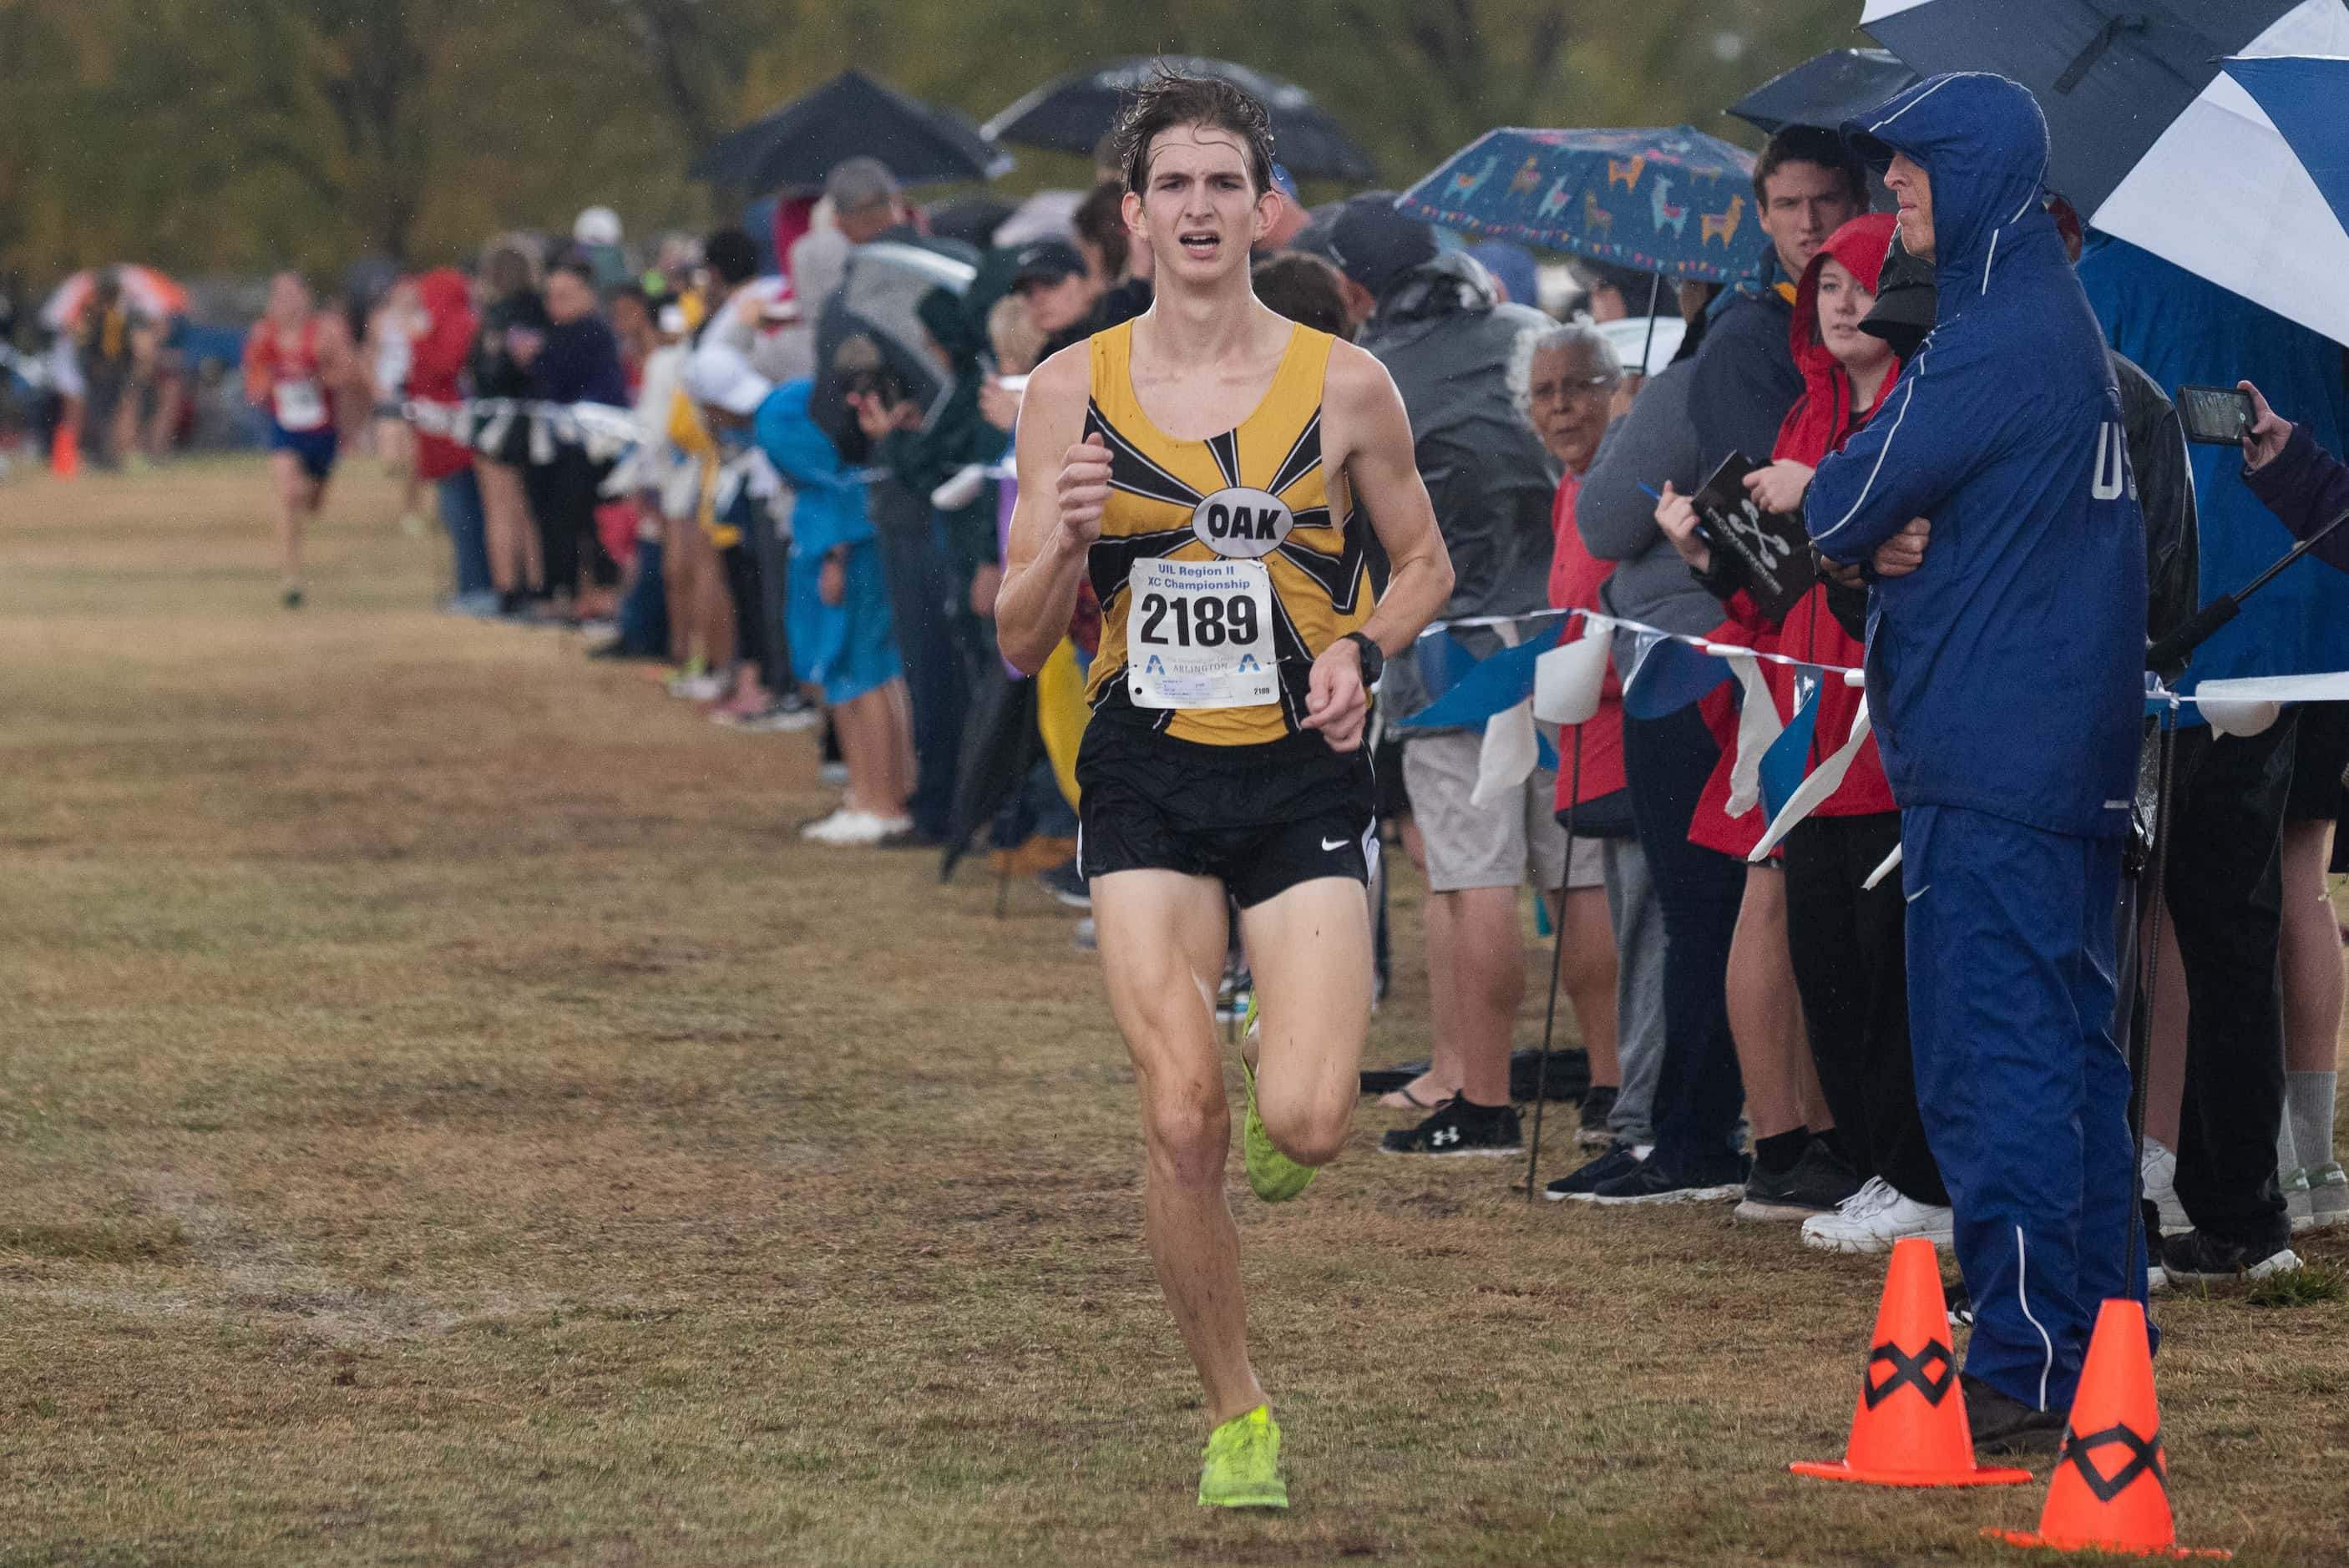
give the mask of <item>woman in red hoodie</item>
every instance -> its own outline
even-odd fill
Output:
[[[416,430],[417,476],[434,484],[440,517],[450,538],[454,559],[454,596],[448,608],[461,614],[494,615],[498,605],[487,555],[485,518],[470,449],[447,438]],[[460,380],[479,325],[464,275],[445,266],[425,273],[417,284],[425,322],[424,330],[411,340],[411,362],[407,386],[409,398],[417,403],[451,405],[462,400]]]
[[[1813,1056],[1845,1147],[1868,1181],[1836,1210],[1805,1221],[1805,1243],[1830,1251],[1882,1252],[1905,1234],[1948,1241],[1951,1219],[1947,1196],[1918,1118],[1908,1033],[1903,904],[1896,878],[1867,891],[1860,884],[1899,842],[1899,818],[1872,740],[1864,742],[1841,786],[1785,841],[1786,934]],[[1768,511],[1799,513],[1814,468],[1881,406],[1900,368],[1888,344],[1861,331],[1895,227],[1890,215],[1871,215],[1844,224],[1819,252],[1802,280],[1791,325],[1792,348],[1806,388],[1782,425],[1770,466],[1748,477],[1747,489]],[[1774,638],[1776,651],[1819,665],[1858,668],[1865,651],[1828,607],[1829,584],[1819,583],[1775,627],[1763,622],[1723,557],[1716,559],[1695,531],[1695,516],[1683,497],[1659,508],[1659,521],[1694,569],[1728,601],[1733,618]],[[1861,693],[1832,677],[1821,684],[1810,764],[1815,767],[1846,742]],[[1782,665],[1764,666],[1782,714],[1793,712],[1795,672]],[[1753,810],[1750,844],[1764,826]]]

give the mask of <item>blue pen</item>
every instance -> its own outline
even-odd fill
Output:
[[[1637,486],[1652,499],[1661,502],[1664,499],[1661,492],[1652,487],[1641,482]]]

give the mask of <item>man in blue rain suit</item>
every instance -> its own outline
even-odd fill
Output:
[[[2127,1124],[2128,1068],[2114,1038],[2116,906],[2140,730],[2147,593],[2140,516],[2125,449],[2123,417],[2101,335],[2041,198],[2049,145],[2044,118],[2025,88],[1993,74],[1930,77],[1842,129],[1898,197],[1902,243],[1937,271],[1937,325],[1878,415],[1817,469],[1806,515],[1817,551],[1831,562],[1870,566],[1866,691],[1883,763],[1900,808],[1910,1013],[1920,1110],[1953,1200],[1956,1249],[1977,1314],[1962,1385],[1978,1448],[2003,1453],[2057,1445],[2101,1300],[2144,1295],[2144,1269],[2124,1266],[2137,1171]]]

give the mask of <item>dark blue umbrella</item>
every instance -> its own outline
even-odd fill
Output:
[[[1916,74],[1891,52],[1882,49],[1846,48],[1826,51],[1794,67],[1753,90],[1726,111],[1769,135],[1787,125],[1806,125],[1833,129],[1915,83]]]
[[[1730,283],[1750,272],[1760,253],[1760,232],[1750,189],[1752,154],[1689,126],[1615,129],[1495,129],[1454,156],[1397,200],[1397,208],[1441,225],[1545,247],[1680,280]]]
[[[2047,119],[2052,141],[2048,184],[2067,197],[2087,220],[2147,160],[2147,155],[2214,81],[2221,57],[2278,52],[2273,45],[2252,46],[2289,14],[2323,10],[2341,15],[2337,0],[1868,0],[1860,26],[1921,76],[1957,71],[1994,71],[2032,89]],[[2148,167],[2141,179],[2159,191],[2161,172]],[[2302,44],[2302,52],[2323,50],[2323,44]]]
[[[852,68],[761,119],[719,138],[691,166],[692,176],[757,193],[820,188],[833,167],[854,156],[879,158],[901,183],[911,185],[993,179],[1013,167],[1010,156],[990,143],[957,110],[923,103]]]
[[[2301,163],[2344,229],[2349,232],[2349,119],[2344,119],[2344,105],[2349,105],[2349,57],[2271,57],[2225,60],[2225,72],[2249,91]]]

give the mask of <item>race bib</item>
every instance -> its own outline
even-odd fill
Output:
[[[1272,633],[1272,593],[1268,571],[1259,561],[1223,559],[1201,562],[1153,559],[1136,562],[1129,575],[1126,678],[1134,706],[1149,708],[1208,709],[1258,706],[1279,700]]]
[[[328,423],[322,390],[316,380],[280,380],[274,387],[274,401],[276,422],[285,429],[296,432],[316,429]]]

